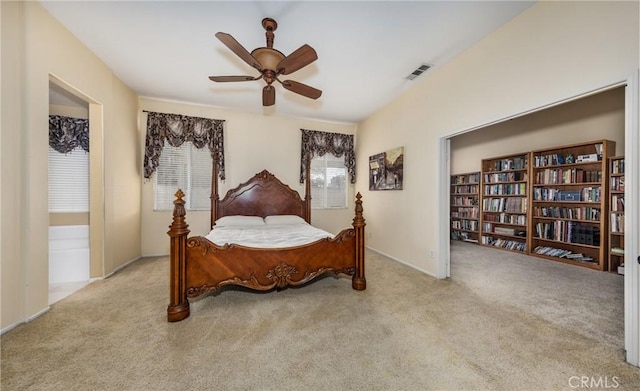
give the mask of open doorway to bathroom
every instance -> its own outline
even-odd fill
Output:
[[[48,151],[49,177],[49,306],[88,284],[90,279],[90,243],[89,236],[90,228],[89,189],[89,103],[54,83],[49,82],[49,147]]]

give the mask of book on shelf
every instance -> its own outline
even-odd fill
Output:
[[[624,248],[618,247],[612,247],[610,251],[615,254],[622,255],[624,255]]]

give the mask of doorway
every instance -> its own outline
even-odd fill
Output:
[[[474,138],[476,131],[492,126],[505,127],[507,122],[564,105],[574,101],[602,94],[618,94],[618,99],[622,99],[623,116],[622,148],[618,147],[616,155],[626,155],[627,179],[626,195],[627,199],[626,214],[630,216],[625,221],[625,234],[626,240],[625,247],[630,247],[625,256],[626,270],[624,280],[624,344],[626,351],[626,358],[629,363],[638,366],[639,362],[640,339],[638,291],[639,278],[638,273],[638,268],[632,255],[637,254],[638,246],[638,200],[632,189],[638,190],[637,175],[633,167],[637,167],[640,149],[640,137],[638,133],[638,74],[636,73],[627,80],[590,92],[507,118],[460,132],[454,135],[441,139],[441,163],[440,167],[441,179],[441,198],[445,207],[441,208],[439,219],[441,227],[446,227],[440,234],[439,242],[444,256],[439,259],[439,267],[440,275],[444,277],[451,277],[451,248],[448,235],[449,231],[449,181],[450,175],[460,169],[450,160],[452,144],[456,142],[455,138],[468,133]],[[522,144],[523,152],[537,148],[530,143]],[[610,139],[609,135],[596,137],[592,139]],[[505,152],[494,154],[488,157],[505,155]],[[546,145],[539,148],[544,148],[550,145]]]
[[[103,251],[102,182],[101,140],[102,130],[102,106],[57,77],[50,75],[49,90],[49,115],[50,129],[56,129],[57,138],[50,139],[49,158],[49,306],[86,285],[93,279],[103,276],[102,255]],[[74,132],[75,136],[66,136],[65,141],[60,139],[61,135]]]

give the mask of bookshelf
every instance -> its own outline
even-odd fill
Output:
[[[593,142],[570,145],[531,152],[531,215],[529,228],[530,254],[540,257],[605,271],[608,267],[607,245],[608,239],[608,220],[604,214],[608,211],[608,156],[615,154],[615,142],[607,140],[599,140]]]
[[[480,244],[491,247],[523,253],[527,252],[527,219],[528,197],[528,153],[484,159],[481,163],[481,203],[480,226]]]
[[[474,243],[478,243],[479,221],[479,196],[480,172],[472,172],[470,173],[457,174],[451,176],[450,226],[451,228],[451,239],[456,240],[460,240]]]
[[[608,169],[609,167],[609,191],[610,195],[609,204],[609,231],[608,264],[608,270],[612,272],[617,272],[624,275],[624,194],[625,174],[624,157],[618,156],[609,158]]]

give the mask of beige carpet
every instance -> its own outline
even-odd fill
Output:
[[[583,377],[624,390],[640,389],[640,370],[624,363],[621,277],[457,242],[452,245],[452,280],[437,280],[369,251],[366,256],[368,288],[364,293],[352,290],[348,279],[325,278],[303,288],[263,294],[232,290],[193,303],[191,317],[174,325],[165,321],[168,301],[168,262],[166,258],[140,260],[107,280],[95,282],[54,305],[50,312],[2,336],[1,390],[415,390],[573,390]]]

